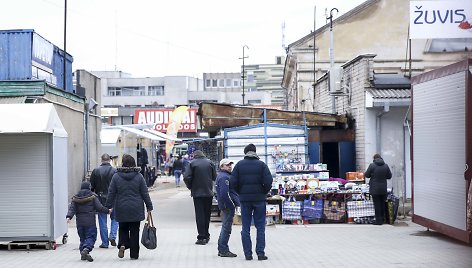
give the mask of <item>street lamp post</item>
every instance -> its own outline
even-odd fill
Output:
[[[245,58],[248,58],[248,56],[245,56],[245,48],[249,49],[250,48],[246,45],[244,45],[243,48],[243,54],[242,59],[241,57],[243,63],[242,64],[242,77],[241,75],[242,83],[242,104],[245,105],[245,77],[246,79],[245,72],[245,62],[244,64]]]

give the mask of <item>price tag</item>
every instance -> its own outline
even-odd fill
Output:
[[[337,205],[337,202],[336,201],[332,201],[332,205],[335,206]]]
[[[357,205],[360,206],[361,205],[361,201],[357,201]]]
[[[291,206],[295,206],[295,202],[293,202],[292,201]]]
[[[314,201],[312,199],[311,203],[312,207],[314,205]]]

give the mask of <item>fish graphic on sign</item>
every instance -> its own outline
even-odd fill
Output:
[[[466,18],[468,19],[464,19],[458,26],[460,29],[472,31],[472,18]]]
[[[179,106],[173,111],[169,121],[166,134],[176,138],[182,121],[187,112],[189,108],[188,106]],[[169,157],[175,142],[176,141],[167,140],[166,143],[166,156]]]

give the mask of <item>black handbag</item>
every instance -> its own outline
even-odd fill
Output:
[[[143,228],[141,240],[141,244],[148,249],[156,249],[157,245],[157,240],[156,229],[154,225],[151,212],[148,212],[147,218]]]

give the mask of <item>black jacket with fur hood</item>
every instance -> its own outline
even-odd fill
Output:
[[[148,211],[152,211],[153,207],[148,191],[146,183],[140,172],[140,167],[118,167],[117,172],[113,176],[109,189],[106,207],[114,209],[116,222],[139,222],[145,219],[144,205],[145,204]]]
[[[72,197],[72,201],[69,206],[69,210],[67,214],[66,218],[72,219],[75,214],[76,216],[76,226],[96,226],[96,220],[95,215],[97,211],[99,212],[108,213],[108,209],[102,205],[98,199],[98,196],[90,190],[90,183],[84,181],[81,186],[81,190],[77,194]]]

